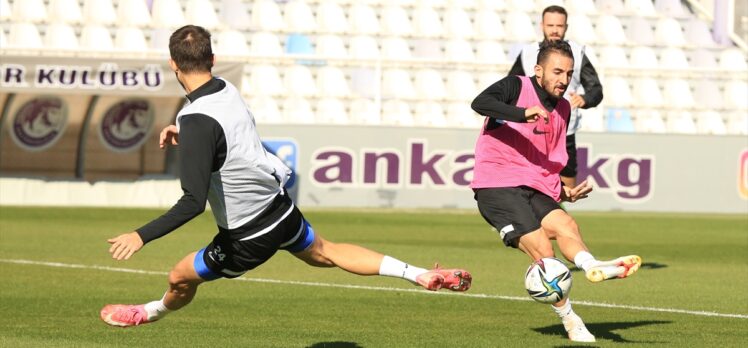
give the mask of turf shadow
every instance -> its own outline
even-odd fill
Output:
[[[598,341],[605,340],[621,343],[656,344],[668,343],[667,342],[647,341],[639,341],[627,339],[616,333],[613,331],[625,330],[631,328],[648,325],[668,324],[673,322],[671,321],[666,321],[651,320],[647,321],[621,322],[589,323],[585,324],[589,331],[594,335]],[[564,338],[568,338],[565,330],[561,324],[560,324],[537,328],[532,328],[533,331],[546,335],[558,335]]]
[[[364,348],[358,344],[354,342],[335,341],[333,342],[319,342],[305,347],[308,348]]]

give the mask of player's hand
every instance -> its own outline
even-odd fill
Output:
[[[570,104],[572,108],[583,108],[586,104],[584,98],[580,95],[576,93],[572,92],[570,92]]]
[[[562,186],[561,200],[573,203],[581,199],[587,198],[589,193],[592,191],[592,185],[586,180],[573,188],[570,188],[566,186]]]
[[[163,149],[169,144],[174,145],[178,145],[178,131],[176,125],[169,125],[163,129],[160,133],[159,140],[159,148]]]
[[[115,260],[127,260],[136,252],[141,249],[144,244],[142,240],[137,232],[129,232],[107,240],[108,243],[112,244],[109,250]]]
[[[538,106],[533,106],[526,109],[525,112],[525,118],[528,123],[532,123],[537,121],[542,118],[548,124],[548,116],[546,110]]]

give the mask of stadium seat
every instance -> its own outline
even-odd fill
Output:
[[[249,102],[249,107],[252,114],[258,124],[279,124],[283,123],[283,117],[276,102],[272,97],[266,96],[258,96],[250,99]]]
[[[8,0],[0,0],[0,21],[6,21],[12,18],[12,10]]]
[[[44,48],[49,49],[74,50],[78,48],[78,39],[73,28],[70,25],[62,23],[54,23],[47,26],[44,39]]]
[[[121,27],[116,30],[114,42],[115,49],[131,52],[136,52],[141,53],[148,50],[148,45],[143,32],[139,28],[133,27]]]
[[[477,43],[476,49],[476,61],[483,63],[503,63],[507,62],[507,58],[503,47],[500,43],[496,41],[485,40]]]
[[[413,35],[413,27],[408,15],[402,7],[393,5],[389,5],[382,9],[381,16],[381,24],[382,34],[400,37],[405,37]]]
[[[349,19],[351,24],[352,34],[371,35],[375,35],[379,34],[381,30],[379,21],[376,14],[373,9],[373,8],[365,4],[355,3],[349,8]]]
[[[438,102],[420,102],[415,105],[414,121],[416,125],[430,127],[447,127],[448,123],[442,107]]]
[[[81,22],[83,17],[78,0],[50,0],[48,7],[48,18],[51,23],[55,23],[76,24]]]
[[[692,83],[694,91],[695,106],[697,109],[712,110],[718,110],[724,108],[725,106],[722,93],[719,84],[714,80],[710,79],[698,78]]]
[[[727,134],[748,135],[748,112],[742,111],[732,112],[727,115]]]
[[[317,27],[320,33],[324,33],[341,34],[349,32],[349,25],[342,8],[338,4],[331,2],[321,2],[317,8]]]
[[[410,99],[415,98],[416,93],[408,71],[401,69],[387,69],[383,71],[382,80],[382,95],[386,98],[401,98]]]
[[[721,51],[719,58],[719,64],[721,68],[732,71],[743,71],[748,70],[748,62],[746,61],[746,57],[740,49],[736,48],[729,48]]]
[[[636,78],[632,84],[633,87],[634,105],[638,106],[651,107],[655,108],[664,106],[664,100],[658,82],[653,78],[646,77]]]
[[[624,4],[622,0],[597,0],[596,6],[599,13],[603,14],[614,15],[621,15],[626,14],[626,10]]]
[[[633,42],[627,44],[633,44],[641,46],[654,46],[657,42],[655,38],[655,33],[651,24],[650,20],[640,16],[636,16],[629,18],[628,23],[626,27],[625,34],[628,39]]]
[[[566,7],[569,13],[575,14],[594,15],[598,13],[598,11],[593,0],[566,0]]]
[[[446,7],[451,8],[474,9],[478,7],[478,0],[449,0]]]
[[[152,5],[151,14],[151,22],[154,27],[159,28],[177,29],[187,23],[179,0],[154,0]]]
[[[95,24],[87,24],[82,28],[79,43],[79,47],[85,49],[95,51],[109,51],[113,49],[114,45],[111,34],[107,28],[101,25]]]
[[[641,133],[667,133],[667,127],[660,112],[656,110],[640,110],[636,115],[636,119],[634,123],[634,127],[636,132]]]
[[[446,43],[445,50],[445,57],[444,57],[447,61],[460,62],[475,62],[475,54],[473,50],[472,46],[470,42],[462,39],[452,39]]]
[[[47,22],[47,11],[43,0],[17,0],[13,2],[12,11],[12,18],[13,22],[36,23]]]
[[[727,134],[727,129],[721,113],[713,111],[704,111],[696,114],[697,123],[696,121],[697,133],[705,134],[722,135]]]
[[[308,100],[302,97],[294,96],[284,99],[282,117],[286,122],[293,124],[313,124],[315,121],[315,115]]]
[[[717,68],[718,64],[715,56],[713,52],[709,50],[705,49],[697,49],[690,52],[690,64],[692,67],[703,68]]]
[[[625,132],[629,133],[635,131],[634,125],[629,111],[625,109],[615,108],[610,108],[606,110],[606,130],[610,132]]]
[[[6,36],[3,30],[0,30],[0,49],[4,49],[6,48],[8,43],[6,37]]]
[[[381,52],[382,58],[393,60],[406,60],[412,58],[410,48],[407,42],[402,38],[393,36],[385,38],[382,42],[382,48]]]
[[[623,45],[627,44],[627,39],[622,26],[617,17],[610,15],[603,15],[598,17],[596,24],[597,36],[599,41],[607,43],[609,45]]]
[[[376,125],[381,124],[380,112],[375,102],[369,99],[361,98],[353,100],[350,104],[349,118],[352,124],[369,125]]]
[[[564,6],[564,0],[536,0],[535,3],[535,7],[534,11],[537,12],[542,12],[546,7],[551,6]]]
[[[285,90],[277,68],[273,65],[264,65],[260,64],[258,65],[252,65],[250,71],[249,88],[246,92],[252,97],[259,96],[278,96],[284,94]]]
[[[449,125],[453,127],[464,128],[470,128],[477,129],[481,127],[485,119],[473,111],[468,103],[460,102],[454,102],[447,105],[446,117]]]
[[[340,58],[344,58],[348,57],[348,54],[341,36],[329,34],[317,36],[315,50],[317,54],[322,57]]]
[[[412,126],[415,124],[412,112],[408,103],[401,100],[388,100],[382,104],[382,125],[405,126]]]
[[[219,55],[248,55],[250,51],[245,35],[241,32],[237,30],[227,30],[220,32],[216,35],[217,39],[217,43],[215,46],[215,53]]]
[[[429,100],[441,100],[447,97],[446,87],[439,71],[432,69],[418,69],[415,74],[415,82],[414,84],[416,91],[417,98]]]
[[[657,57],[653,49],[649,47],[645,46],[638,46],[631,49],[630,60],[630,67],[637,69],[655,69],[659,66]]]
[[[266,32],[256,32],[251,35],[250,40],[250,54],[260,56],[280,56],[284,53],[277,35]]]
[[[252,3],[251,12],[251,28],[257,31],[277,32],[283,28],[284,23],[279,6],[274,0],[257,0]]]
[[[380,94],[380,77],[374,68],[353,68],[350,72],[350,83],[352,95],[360,97],[371,98],[377,98]]]
[[[304,34],[292,33],[287,36],[285,42],[285,53],[294,55],[315,55],[315,50],[312,44],[310,37]]]
[[[514,10],[516,11],[510,13],[505,16],[506,20],[505,27],[507,36],[504,40],[515,42],[523,43],[536,41],[538,38],[536,31],[531,19],[526,12],[521,12]]]
[[[290,96],[296,96],[309,97],[317,95],[318,91],[311,70],[303,65],[293,65],[285,69],[284,78],[283,80],[286,94]]]
[[[694,108],[696,103],[691,92],[691,87],[686,80],[671,78],[664,81],[664,91],[663,95],[665,98],[665,105],[687,109]]]
[[[315,113],[315,123],[322,124],[334,124],[341,125],[350,123],[348,115],[344,104],[340,100],[333,98],[324,98],[317,101]]]
[[[285,27],[289,32],[308,33],[316,31],[316,21],[311,8],[306,1],[300,1],[290,1],[284,5],[284,17]]]
[[[476,91],[476,96],[485,89],[496,82],[505,77],[505,73],[500,73],[496,71],[485,71],[487,72],[480,73],[478,77],[478,88]]]
[[[435,60],[441,60],[444,56],[441,45],[442,41],[435,39],[427,39],[418,39],[412,40],[413,50],[413,56],[417,58]]]
[[[685,45],[686,41],[684,37],[683,30],[679,22],[675,19],[666,17],[658,20],[657,23],[655,33],[656,41],[658,44],[670,47],[681,47]]]
[[[657,17],[657,12],[654,7],[652,0],[625,0],[625,8],[632,14],[640,16],[651,17]]]
[[[568,16],[568,27],[567,36],[571,39],[582,44],[591,44],[597,42],[597,36],[590,20],[586,15],[578,14],[573,14]]]
[[[185,9],[185,19],[188,23],[201,26],[209,30],[217,28],[220,24],[219,20],[216,14],[214,6],[210,0],[188,0]]]
[[[630,87],[626,79],[616,76],[608,76],[602,81],[605,93],[606,105],[618,107],[629,107],[632,103],[632,96]]]
[[[691,18],[685,26],[684,36],[692,46],[704,48],[709,48],[717,46],[712,35],[712,33],[706,21],[703,21],[697,18]]]
[[[478,92],[475,82],[471,73],[467,71],[457,70],[452,70],[447,73],[447,81],[446,86],[448,99],[458,101],[471,102]]]
[[[602,67],[611,68],[626,68],[629,66],[629,62],[624,50],[621,46],[604,46],[600,51],[600,62]]]
[[[163,53],[168,54],[168,48],[170,37],[172,33],[172,29],[164,28],[155,28],[150,31],[149,49],[152,51],[157,51]]]
[[[338,98],[350,96],[350,90],[344,72],[339,68],[331,66],[326,66],[318,69],[316,82],[320,97],[333,97]]]
[[[475,12],[488,11],[503,11],[507,9],[508,5],[506,0],[477,0],[478,11]]]
[[[249,15],[247,6],[243,2],[242,0],[222,0],[220,4],[220,21],[224,27],[236,30],[244,31],[250,27],[252,22],[251,16]],[[276,20],[281,20],[279,15]]]
[[[151,19],[150,12],[146,3],[142,0],[120,0],[118,4],[117,15],[117,24],[121,27],[136,27],[138,28],[150,25]]]
[[[373,37],[367,36],[358,35],[350,38],[349,49],[349,54],[351,58],[356,59],[378,59],[380,56],[380,52],[377,41]]]
[[[10,24],[9,35],[7,44],[9,48],[16,48],[39,49],[43,48],[42,39],[37,28],[34,24],[25,22],[19,22]]]
[[[660,54],[660,66],[664,67],[668,69],[685,70],[689,70],[689,65],[688,60],[683,50],[673,47],[669,47],[662,50]]]
[[[444,14],[444,27],[446,36],[453,38],[465,39],[474,37],[474,30],[473,25],[466,11],[461,8],[454,7],[446,10]]]
[[[672,18],[684,18],[688,17],[687,10],[684,10],[681,0],[654,0],[655,9],[662,15]]]
[[[83,19],[85,24],[94,24],[107,25],[112,24],[116,21],[117,17],[114,7],[111,0],[85,0],[83,10]]]
[[[697,128],[693,118],[693,116],[690,112],[682,110],[675,110],[667,113],[666,120],[666,126],[669,133],[686,134],[697,134]]]
[[[414,34],[416,37],[429,38],[438,38],[444,36],[444,29],[438,13],[431,7],[423,6],[414,10],[413,15],[413,22]]]
[[[500,40],[505,39],[505,30],[500,17],[494,10],[484,10],[475,13],[475,17],[474,27],[475,37],[479,39]]]
[[[605,132],[604,113],[603,108],[599,107],[593,108],[580,110],[582,116],[580,130],[587,132]]]
[[[507,4],[507,8],[512,9],[512,11],[516,11],[524,13],[533,13],[536,11],[536,7],[535,0],[505,0]]]
[[[724,93],[724,99],[726,108],[737,109],[741,110],[744,112],[748,111],[748,83],[744,80],[730,80],[725,84]]]

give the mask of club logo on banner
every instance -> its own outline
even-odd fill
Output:
[[[63,132],[67,124],[67,107],[61,98],[53,96],[42,96],[30,100],[21,106],[16,113],[13,122],[12,137],[16,144],[22,148],[31,151],[41,151],[51,146],[60,139]]]
[[[106,112],[98,128],[100,139],[105,146],[111,150],[118,152],[128,152],[137,148],[145,141],[151,130],[154,120],[154,115],[153,108],[147,100],[141,99],[130,99],[121,101],[111,106]]]

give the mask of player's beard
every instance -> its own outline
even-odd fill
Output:
[[[176,79],[185,92],[188,92],[185,86],[179,78],[179,74],[175,71],[175,75]]]
[[[552,97],[556,99],[562,98],[568,86],[561,87],[563,86],[560,84],[554,84],[543,76],[541,79],[540,84],[543,89]],[[559,95],[556,95],[556,87],[563,88]]]

